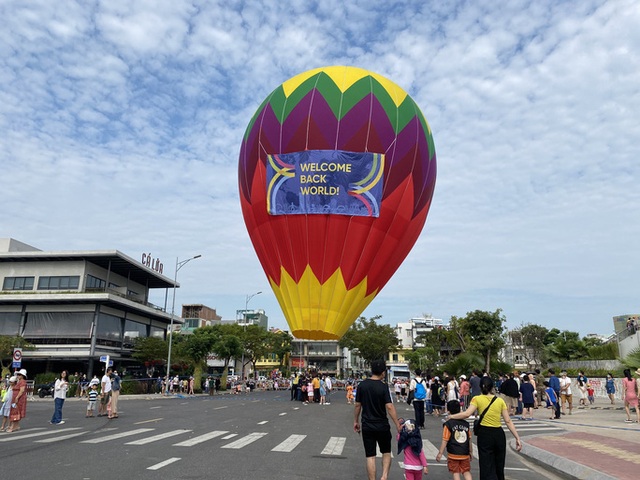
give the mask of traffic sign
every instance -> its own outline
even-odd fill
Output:
[[[19,368],[21,367],[22,353],[22,349],[20,348],[14,348],[13,355],[13,360],[12,367],[15,368]]]
[[[100,362],[107,362],[109,356],[105,355],[101,356],[100,357]]]

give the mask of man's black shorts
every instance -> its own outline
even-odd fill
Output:
[[[376,445],[378,445],[382,454],[391,452],[391,438],[392,438],[390,430],[383,431],[362,431],[362,435],[365,452],[366,457],[376,457]]]

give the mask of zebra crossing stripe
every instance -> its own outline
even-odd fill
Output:
[[[26,439],[27,438],[31,438],[59,433],[64,432],[76,431],[82,429],[79,427],[74,427],[70,428],[65,428],[61,429],[49,430],[42,431],[14,436],[0,438],[0,442],[6,442],[10,441]]]
[[[435,459],[439,451],[439,448],[436,448],[434,444],[428,440],[423,439],[423,448],[425,455],[427,459],[435,461]],[[443,455],[443,459],[447,459],[445,455]]]
[[[235,449],[239,449],[244,447],[258,440],[268,433],[255,432],[248,435],[228,444],[221,447],[222,448]]]
[[[320,455],[337,455],[335,456],[341,455],[345,445],[346,437],[330,437],[328,442],[322,451]]]
[[[293,434],[284,441],[272,449],[271,451],[284,452],[290,452],[305,439],[307,435],[299,435]]]
[[[73,433],[56,437],[52,438],[45,439],[39,440],[34,441],[34,443],[52,443],[54,442],[66,440],[72,438],[83,435],[87,433],[86,431],[82,431],[84,432]]]
[[[144,433],[155,430],[152,428],[142,428],[134,430],[106,436],[94,439],[83,441],[79,443],[85,443],[94,444],[101,443],[129,436],[135,435],[140,433]]]
[[[193,430],[181,429],[176,430],[153,436],[130,442],[125,443],[125,445],[143,445],[174,436],[190,432]]]
[[[177,461],[181,460],[182,459],[177,457],[173,457],[164,461],[149,467],[146,468],[149,470],[157,470]]]
[[[213,431],[206,434],[201,435],[185,441],[174,444],[173,446],[181,446],[188,447],[196,445],[228,433],[227,431]]]
[[[235,437],[239,434],[232,433],[232,434],[227,435],[221,438],[224,440],[227,440]]]

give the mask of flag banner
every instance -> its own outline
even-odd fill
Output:
[[[315,214],[334,214],[356,216],[378,217],[383,190],[384,154],[365,152],[352,152],[336,150],[309,150],[300,152],[267,155],[267,211],[272,215]]]

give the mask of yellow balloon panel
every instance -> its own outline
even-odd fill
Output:
[[[282,309],[293,334],[297,338],[316,340],[336,340],[341,338],[357,317],[370,303],[376,295],[377,290],[366,296],[367,284],[366,278],[353,288],[347,289],[340,268],[322,285],[308,265],[297,284],[285,269],[281,269],[281,281],[279,286],[271,280],[271,286]]]

